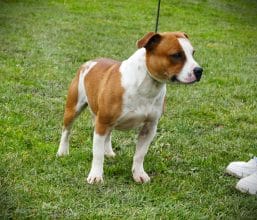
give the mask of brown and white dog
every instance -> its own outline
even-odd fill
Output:
[[[138,50],[130,57],[126,61],[120,62],[109,59],[100,59],[89,61],[82,65],[70,86],[68,94],[64,116],[64,125],[57,156],[60,156],[69,154],[69,136],[73,121],[87,105],[92,113],[94,124],[93,151],[93,158],[91,170],[86,181],[91,184],[103,181],[103,171],[104,155],[109,156],[116,156],[112,149],[111,138],[111,133],[113,129],[118,129],[123,130],[136,128],[140,128],[136,150],[133,160],[132,173],[135,181],[143,183],[147,182],[151,179],[144,170],[143,162],[149,146],[156,133],[157,124],[162,114],[166,90],[166,83],[176,81],[187,84],[195,82],[200,80],[203,70],[193,58],[194,50],[186,34],[181,32],[176,32],[156,33],[150,32],[137,42]]]

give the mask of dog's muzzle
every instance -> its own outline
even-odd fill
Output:
[[[204,70],[200,67],[195,67],[192,72],[193,73],[188,76],[188,77],[181,80],[177,75],[172,76],[170,80],[172,82],[178,82],[186,84],[190,84],[194,83],[198,81],[200,81],[203,71]]]

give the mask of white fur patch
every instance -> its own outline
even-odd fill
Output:
[[[134,181],[144,183],[150,181],[150,177],[148,175],[144,170],[143,164],[144,160],[144,158],[148,150],[148,148],[156,133],[157,127],[157,123],[159,122],[155,121],[157,122],[146,123],[139,133],[138,142],[136,147],[136,151],[133,160],[132,170]]]
[[[70,133],[69,129],[65,129],[65,127],[62,132],[61,139],[59,147],[57,154],[57,156],[61,156],[68,155],[69,153],[69,137]]]
[[[105,135],[102,136],[97,134],[98,133],[94,132],[93,143],[93,159],[91,169],[89,174],[87,178],[87,182],[90,184],[98,183],[99,182],[103,182],[103,172],[104,154],[104,147],[105,141],[107,136]]]
[[[199,67],[199,64],[194,60],[193,55],[193,48],[191,44],[188,39],[183,38],[179,38],[178,40],[185,53],[186,59],[186,61],[182,70],[178,76],[177,75],[177,79],[181,82],[186,83],[190,83],[196,80],[196,78],[193,72],[193,70],[195,67]]]
[[[124,87],[125,92],[123,96],[123,106],[122,113],[115,126],[118,129],[128,129],[138,127],[144,124],[148,120],[150,121],[159,119],[162,113],[163,103],[166,92],[166,85],[155,81],[149,76],[146,65],[145,60],[146,51],[145,48],[141,48],[134,53],[130,58],[121,63],[120,71],[122,76],[121,81],[123,89]]]

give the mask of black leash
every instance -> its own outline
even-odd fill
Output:
[[[159,18],[160,10],[160,6],[161,0],[159,0],[158,3],[157,16],[156,20],[155,33],[159,32],[158,31]]]

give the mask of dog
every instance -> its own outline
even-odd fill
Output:
[[[144,169],[143,164],[148,148],[156,133],[158,121],[162,115],[166,91],[166,83],[177,82],[189,84],[200,81],[202,75],[203,69],[195,60],[193,56],[194,50],[189,40],[188,35],[182,32],[169,32],[159,33],[149,32],[141,39],[136,43],[138,48],[132,56],[121,62],[115,60],[104,58],[88,61],[80,67],[69,88],[64,115],[64,124],[57,156],[61,156],[69,154],[69,138],[72,125],[76,117],[81,113],[84,108],[88,106],[93,118],[94,129],[93,142],[93,158],[90,172],[87,178],[87,182],[91,184],[103,182],[103,172],[104,156],[115,156],[112,146],[111,139],[111,133],[113,129],[123,130],[140,128],[136,150],[133,159],[132,172],[134,180],[139,183],[145,183],[150,181],[150,178]]]

